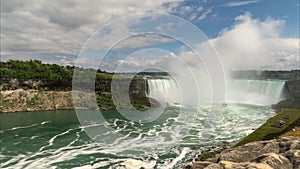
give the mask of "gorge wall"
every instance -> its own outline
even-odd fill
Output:
[[[292,98],[296,98],[299,99],[300,97],[300,79],[295,79],[293,80],[289,80],[286,82],[286,86]]]
[[[72,109],[73,107],[71,93],[71,91],[41,91],[32,89],[28,90],[19,89],[15,90],[9,90],[1,91],[1,95],[0,112],[10,112],[27,111],[50,110],[68,109]]]
[[[67,79],[59,80],[24,79],[8,78],[0,78],[0,89],[1,95],[0,112],[34,111],[41,110],[73,109],[72,96],[72,81]],[[129,94],[130,102],[134,108],[141,109],[145,109],[150,107],[150,103],[149,99],[146,95],[146,91],[148,91],[149,86],[143,78],[139,77],[132,80],[129,86]],[[110,90],[111,86],[111,79],[96,80],[95,90],[98,107],[103,110],[111,110],[116,108],[113,102]],[[294,79],[292,80],[288,80],[285,85],[291,97],[296,99],[300,99],[300,79]],[[96,100],[89,96],[81,97],[87,101]],[[118,88],[124,88],[122,81],[122,79],[119,79]],[[128,105],[120,105],[121,108],[126,108]],[[151,101],[155,103],[155,100]]]
[[[0,96],[1,100],[0,105],[0,112],[11,112],[30,111],[47,110],[51,110],[74,109],[73,103],[72,92],[72,80],[59,80],[55,81],[51,80],[21,79],[8,79],[0,78]],[[83,92],[83,95],[74,95],[74,97],[79,97],[81,103],[75,103],[77,108],[79,104],[85,104],[84,107],[90,107],[94,109],[108,110],[112,110],[116,108],[113,102],[112,97],[110,90],[111,79],[105,79],[96,82],[95,89],[95,93],[87,93]],[[145,109],[150,107],[150,103],[148,98],[145,93],[146,88],[145,87],[146,85],[144,80],[140,78],[136,78],[131,81],[129,88],[129,95],[130,101],[134,108],[141,109]],[[123,83],[119,83],[119,88],[124,88]],[[126,105],[123,105],[123,108],[126,108]],[[88,106],[89,102],[92,106]],[[95,107],[96,104],[98,105],[98,107]],[[96,99],[96,103],[94,105]]]

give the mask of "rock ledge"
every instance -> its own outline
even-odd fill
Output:
[[[300,169],[300,137],[284,137],[284,138],[265,141],[259,141],[253,142],[237,147],[227,149],[218,154],[213,158],[208,159],[205,161],[199,161],[191,162],[185,165],[182,169],[243,169],[247,168],[256,169]]]

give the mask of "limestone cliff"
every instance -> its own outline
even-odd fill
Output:
[[[9,90],[1,91],[1,95],[0,112],[7,112],[28,111],[47,110],[68,109],[73,109],[73,107],[71,95],[71,91],[53,91],[29,90],[18,89],[16,90]]]
[[[294,79],[292,80],[288,80],[286,83],[286,85],[288,89],[290,94],[291,94],[292,98],[296,98],[300,99],[300,79]]]

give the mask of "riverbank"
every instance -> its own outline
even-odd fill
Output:
[[[299,145],[300,137],[300,109],[282,109],[273,117],[272,117],[265,123],[243,139],[234,146],[228,149],[225,146],[222,150],[203,152],[193,161],[187,164],[182,168],[186,169],[221,169],[242,168],[253,167],[258,169],[275,168],[281,169],[300,168],[300,157],[300,149]],[[286,102],[280,102],[281,105]]]
[[[285,133],[292,130],[298,126],[300,126],[300,110],[294,109],[284,109],[279,112],[273,117],[271,118],[265,123],[260,127],[236,144],[235,146],[240,146],[246,144],[250,142],[264,140],[268,140],[276,138]]]
[[[216,155],[212,158],[207,159],[204,161],[199,161],[191,162],[185,165],[182,169],[234,169],[232,168],[241,169],[245,168],[266,169],[298,169],[300,166],[300,139],[297,137],[283,137],[285,138],[276,139],[265,141],[257,141],[253,142],[240,146],[227,149]]]
[[[114,103],[110,92],[98,91],[94,93],[84,92],[73,93],[69,90],[43,90],[27,89],[28,90],[21,89],[17,89],[15,90],[5,90],[0,92],[1,101],[0,104],[0,113],[19,112],[41,111],[46,110],[69,110],[74,109],[74,104],[76,108],[100,109],[101,110],[117,110]],[[140,109],[145,109],[149,108],[151,104],[155,106],[159,106],[159,103],[153,99],[149,99],[145,94],[134,93],[130,95],[132,104],[135,108]],[[126,108],[126,105],[122,105],[122,108]]]

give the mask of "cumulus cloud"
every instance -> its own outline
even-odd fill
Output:
[[[188,6],[178,7],[178,1],[166,0],[145,1],[135,0],[118,1],[118,0],[103,1],[93,0],[88,2],[79,0],[54,0],[48,1],[44,0],[40,1],[30,0],[23,1],[15,0],[1,0],[1,50],[0,52],[1,60],[16,59],[35,59],[40,57],[45,61],[54,62],[54,58],[58,60],[60,55],[62,64],[72,64],[76,55],[89,37],[98,29],[112,19],[120,17],[134,12],[157,11],[174,13],[175,12],[186,16],[191,20],[202,20],[212,13],[212,8],[205,9],[201,6]],[[269,18],[262,20],[252,18],[251,13],[246,13],[237,17],[232,27],[223,30],[218,37],[207,42],[214,45],[227,69],[295,69],[299,68],[299,39],[283,38],[280,35],[281,31],[285,24],[284,20]],[[113,50],[119,50],[123,48],[130,48],[134,47],[138,48],[150,46],[159,43],[167,43],[173,41],[172,39],[149,34],[147,35],[133,37],[116,45]],[[142,66],[157,64],[167,65],[172,57],[164,57],[146,61],[142,59],[135,61],[135,58],[127,62],[128,66],[132,65],[138,66],[140,62]],[[130,26],[134,23],[118,23],[120,24],[110,31],[118,32],[114,36],[125,34],[131,30]],[[170,22],[165,22],[160,26],[155,29],[161,32],[177,27]],[[236,1],[232,2],[228,2],[226,6],[239,6],[259,2],[257,1]],[[184,52],[178,54],[178,57],[189,58],[185,50]],[[205,51],[205,44],[200,44],[200,50]],[[103,41],[110,41],[109,37]],[[192,64],[196,62],[188,62]]]
[[[284,20],[279,20],[268,18],[266,20],[262,21],[258,19],[253,19],[250,13],[246,13],[237,17],[236,18],[236,23],[229,29],[223,30],[217,38],[211,40],[211,42],[215,47],[220,56],[222,61],[227,69],[295,69],[299,68],[299,39],[286,39],[280,37],[280,32],[285,24]]]
[[[39,1],[29,0],[25,1],[13,0],[1,0],[1,60],[7,60],[13,57],[20,57],[20,59],[36,55],[49,54],[50,58],[53,54],[70,55],[76,55],[87,39],[98,29],[109,21],[116,18],[135,12],[141,12],[150,11],[154,9],[157,11],[168,12],[177,5],[170,0],[140,1],[136,0],[118,1],[117,0],[103,1],[93,0],[88,2],[80,0],[63,0]],[[119,30],[120,31],[126,30],[130,25],[122,25]],[[168,3],[171,5],[165,6],[164,4]]]
[[[249,12],[236,17],[235,22],[232,27],[222,30],[218,37],[210,40],[199,45],[199,49],[198,51],[203,57],[203,61],[207,57],[213,57],[214,55],[207,50],[211,44],[213,45],[218,53],[226,71],[232,70],[249,69],[299,69],[299,39],[287,38],[282,38],[280,35],[281,31],[285,24],[284,20],[279,20],[271,18],[267,18],[266,20],[261,20],[253,18]],[[167,57],[156,58],[155,60],[147,61],[139,59],[137,60],[133,59],[126,61],[127,66],[133,65],[137,66],[137,65],[146,67],[154,64],[165,65],[166,69],[171,70],[170,67],[174,66],[172,60],[175,57]],[[198,64],[200,63],[196,56],[190,51],[183,50],[183,51],[175,56],[180,58],[190,67],[199,68]]]

